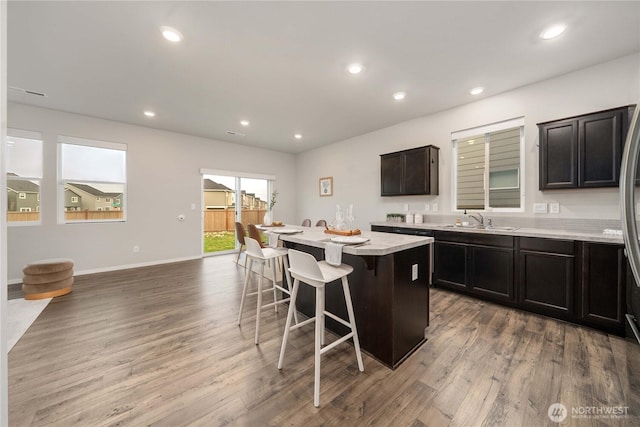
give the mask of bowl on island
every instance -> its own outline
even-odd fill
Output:
[[[283,222],[281,221],[273,221],[272,224],[274,226],[282,226],[283,224]]]

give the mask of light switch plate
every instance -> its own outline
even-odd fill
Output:
[[[409,210],[409,206],[408,204],[404,204],[404,211],[408,211]]]
[[[436,211],[438,211],[438,203],[432,203],[431,206],[431,210],[435,212]]]
[[[410,280],[414,281],[418,279],[418,264],[413,264],[412,267],[412,279]]]
[[[431,204],[427,203],[425,205],[424,211],[428,211],[426,212],[430,211],[430,205]]]
[[[533,208],[533,212],[536,213],[547,213],[547,203],[534,203]]]
[[[549,206],[549,212],[553,214],[558,214],[560,209],[559,203],[550,203]]]

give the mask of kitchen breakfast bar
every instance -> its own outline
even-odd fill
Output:
[[[370,240],[362,244],[342,246],[342,263],[350,265],[355,269],[348,277],[361,349],[393,370],[399,365],[427,339],[425,329],[429,324],[430,255],[433,238],[428,237],[401,235],[377,232],[365,232],[360,236]],[[324,229],[319,227],[294,227],[304,231],[294,234],[279,234],[286,247],[310,253],[318,260],[324,260],[324,248],[334,235],[324,233]],[[328,286],[326,290],[326,309],[346,319],[347,313],[341,286]],[[297,310],[310,317],[314,315],[315,292],[310,286],[301,286],[298,295]],[[326,328],[343,335],[348,330],[342,325],[327,316]]]

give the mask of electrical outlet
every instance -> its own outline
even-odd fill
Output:
[[[431,206],[431,210],[435,212],[436,211],[438,211],[438,203],[432,203]]]
[[[409,209],[409,204],[404,204],[404,211],[408,211]]]
[[[547,203],[534,203],[533,208],[533,212],[536,213],[547,213]]]
[[[410,280],[414,281],[418,279],[418,264],[413,264],[411,273],[412,275],[412,279]]]
[[[195,203],[191,203],[191,210],[195,210],[196,209],[196,205]]]
[[[426,203],[424,209],[424,211],[428,212],[429,210],[430,212],[430,204],[428,203]]]
[[[558,214],[560,209],[559,203],[550,203],[549,206],[549,212],[553,214]]]
[[[133,248],[133,252],[135,253],[139,253],[140,251],[140,249],[138,245],[134,245]]]

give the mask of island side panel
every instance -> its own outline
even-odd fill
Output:
[[[430,244],[394,254],[394,279],[393,329],[394,335],[393,346],[394,350],[393,361],[394,366],[398,365],[425,341],[426,329],[429,325],[429,252]],[[417,277],[413,280],[413,268],[415,264],[417,271]]]

